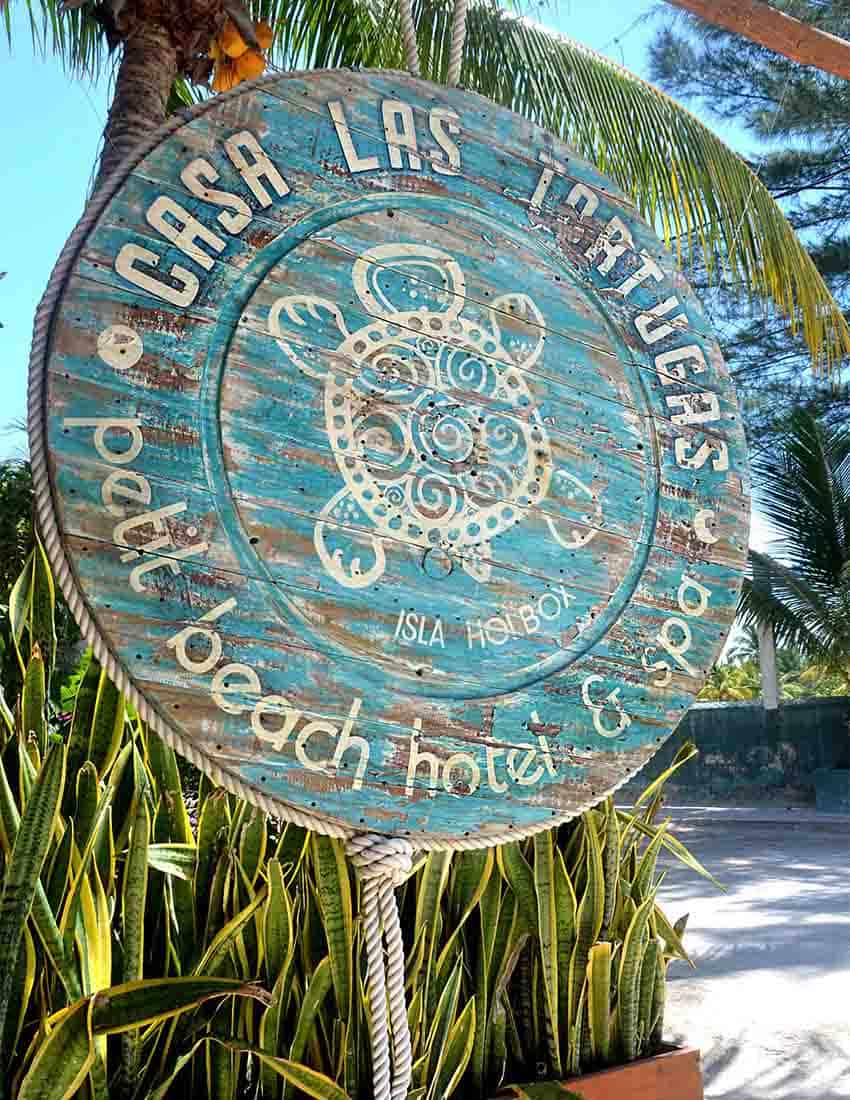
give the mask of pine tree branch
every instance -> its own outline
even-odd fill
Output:
[[[707,22],[743,36],[754,42],[801,64],[813,67],[850,81],[850,42],[796,19],[759,0],[667,0],[671,4],[696,15]]]

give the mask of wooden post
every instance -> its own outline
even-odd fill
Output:
[[[759,654],[760,661],[762,697],[765,710],[777,710],[779,705],[778,681],[776,667],[776,655],[775,640],[772,625],[758,627]]]

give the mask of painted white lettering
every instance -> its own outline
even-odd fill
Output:
[[[180,562],[194,555],[204,554],[209,548],[208,543],[202,542],[195,545],[174,550],[169,557],[157,557],[136,566],[131,572],[129,582],[132,589],[138,593],[147,591],[146,587],[141,583],[141,576],[160,568],[168,568],[174,576],[180,575]],[[141,553],[151,553],[154,548],[154,544],[148,544],[140,548]],[[161,545],[156,545],[155,549],[161,549]],[[162,540],[154,540],[157,544]]]
[[[686,614],[693,617],[702,616],[708,608],[708,603],[711,596],[711,590],[691,576],[683,574],[677,594],[678,607]],[[689,602],[686,597],[688,593],[696,593],[696,602]]]
[[[142,450],[143,440],[140,428],[141,421],[137,418],[110,418],[106,417],[84,418],[69,417],[63,420],[63,427],[94,427],[93,443],[96,451],[104,461],[116,465],[124,465],[134,460]],[[107,432],[113,431],[130,435],[130,444],[126,450],[116,451],[107,444]]]
[[[585,253],[586,258],[594,260],[598,257],[595,264],[597,270],[603,274],[608,274],[616,262],[622,255],[633,247],[633,241],[630,231],[620,218],[615,216],[607,224],[603,232]]]
[[[218,663],[222,653],[222,643],[216,631],[193,624],[184,628],[167,641],[167,647],[174,650],[179,664],[187,671],[200,675],[207,673]],[[203,615],[197,622],[202,623],[211,623],[216,621],[223,615],[233,610],[237,605],[235,597],[230,597]],[[206,657],[198,659],[188,653],[188,644],[196,637],[202,639],[209,647]]]
[[[486,763],[488,783],[491,789],[498,794],[504,793],[508,788],[508,784],[498,779],[496,775],[495,766],[496,758],[504,754],[505,750],[488,745],[486,749]]]
[[[210,230],[178,203],[167,195],[158,196],[144,214],[148,224],[164,238],[173,244],[190,259],[209,272],[214,266],[215,258],[201,247],[202,242],[216,253],[220,253],[226,246],[225,240]]]
[[[307,755],[306,749],[310,738],[316,734],[324,734],[330,737],[336,737],[338,733],[337,727],[325,720],[318,719],[305,724],[298,734],[295,743],[295,757],[307,770],[324,774],[328,774],[330,760],[316,760]]]
[[[259,696],[261,689],[260,681],[254,669],[242,663],[229,663],[217,670],[213,678],[210,690],[212,698],[217,707],[229,714],[238,715],[253,707],[252,703],[234,703],[226,701],[225,696],[237,693],[251,693]]]
[[[342,152],[349,170],[352,174],[376,170],[379,166],[379,161],[376,155],[361,157],[355,148],[344,113],[342,103],[338,101],[332,101],[327,104],[336,132]]]
[[[635,319],[634,324],[637,331],[646,344],[651,345],[671,334],[674,330],[674,326],[683,328],[687,323],[686,315],[682,312],[671,318],[668,323],[660,320],[668,315],[681,304],[675,296],[670,296],[651,310],[638,315]]]
[[[417,142],[412,108],[408,103],[398,100],[384,100],[382,104],[382,116],[390,163],[393,168],[403,168],[403,151],[407,153],[408,165],[411,170],[421,170],[421,160],[417,153]]]
[[[164,520],[172,516],[180,514],[186,510],[187,506],[186,502],[182,501],[161,507],[123,520],[114,526],[112,536],[113,542],[120,545],[126,543],[129,532],[149,525],[156,534],[164,534],[167,530]],[[138,556],[136,549],[122,554],[121,560],[126,563]]]
[[[662,625],[657,638],[659,644],[690,677],[698,677],[698,671],[687,660],[684,655],[689,649],[693,641],[691,629],[687,622],[677,617],[669,617]],[[674,630],[681,632],[681,641],[676,641],[672,634]]]
[[[413,719],[414,732],[411,736],[409,742],[407,778],[405,792],[408,798],[413,796],[416,777],[422,763],[428,768],[428,795],[433,798],[436,794],[438,778],[440,770],[440,762],[434,754],[419,750],[418,743],[421,732],[421,719]]]
[[[640,256],[643,262],[639,267],[614,289],[625,298],[632,292],[652,277],[657,283],[663,279],[664,273],[659,266],[645,251],[641,251]]]
[[[691,364],[689,368],[693,374],[703,373],[707,365],[703,351],[698,345],[692,344],[660,353],[655,359],[655,369],[660,373],[662,385],[668,385],[677,380],[682,381],[686,380],[686,364]]]
[[[676,460],[679,466],[693,469],[701,469],[712,455],[716,453],[716,457],[712,459],[712,467],[717,472],[723,472],[729,469],[729,457],[727,444],[723,441],[711,442],[704,440],[693,454],[691,452],[692,440],[680,436],[674,443],[674,448]]]
[[[202,158],[196,158],[183,168],[180,174],[181,181],[193,195],[215,206],[224,208],[217,216],[217,220],[228,233],[235,235],[245,229],[252,220],[253,216],[251,209],[247,202],[238,195],[211,187],[220,177],[214,166],[208,161]]]
[[[151,486],[145,477],[133,471],[117,469],[108,474],[101,487],[101,495],[104,505],[112,515],[119,516],[123,513],[122,507],[114,502],[116,497],[125,499],[137,504],[148,505],[151,501]]]
[[[535,761],[538,754],[536,749],[532,748],[527,749],[517,765],[517,760],[520,754],[520,750],[515,748],[508,751],[506,764],[509,777],[521,786],[531,786],[542,778],[545,768],[545,763],[540,763],[532,773],[528,774],[529,769]]]
[[[136,244],[128,243],[121,248],[115,260],[115,271],[133,285],[165,301],[182,308],[193,303],[200,289],[200,284],[196,275],[181,265],[173,264],[167,276],[177,285],[172,285],[142,269],[139,263],[154,271],[158,268],[160,257],[149,249]]]
[[[572,206],[580,217],[592,217],[598,207],[599,201],[598,196],[589,187],[577,182],[572,188],[566,198],[566,204]]]
[[[370,751],[368,743],[362,736],[352,736],[352,728],[358,716],[362,703],[362,699],[356,697],[352,702],[348,716],[339,735],[332,762],[333,769],[338,772],[343,756],[350,750],[359,751],[359,756],[351,789],[358,790],[362,788]]]
[[[429,113],[429,125],[432,136],[445,154],[447,163],[440,159],[434,158],[431,163],[435,173],[443,175],[457,175],[460,167],[460,152],[458,146],[452,139],[450,135],[455,135],[459,133],[459,126],[455,124],[459,118],[458,113],[449,108],[433,107]]]
[[[721,416],[718,397],[715,393],[708,391],[699,393],[688,393],[668,395],[664,398],[671,413],[674,408],[681,408],[682,412],[676,413],[671,416],[672,422],[679,425],[707,423],[718,420]]]
[[[631,723],[631,719],[624,709],[619,699],[620,687],[615,688],[604,697],[601,703],[594,702],[590,694],[591,685],[597,683],[604,683],[603,677],[597,674],[592,674],[583,681],[581,689],[582,700],[585,706],[591,713],[595,730],[603,737],[615,737],[622,733]],[[612,727],[607,726],[603,721],[603,715],[608,708],[613,708],[617,716],[616,724]]]
[[[269,207],[274,201],[261,181],[265,180],[280,198],[286,197],[290,192],[289,186],[274,164],[260,145],[256,137],[249,130],[244,130],[225,140],[224,145],[226,154],[263,209]],[[250,162],[245,155],[246,151],[251,158]]]
[[[284,747],[301,716],[302,712],[292,707],[285,697],[278,695],[268,695],[259,700],[254,706],[251,717],[251,727],[256,736],[261,740],[271,744],[275,751],[279,751]],[[276,728],[271,728],[264,720],[265,715],[282,720]]]
[[[539,151],[537,160],[544,165],[529,203],[530,207],[539,210],[542,206],[552,181],[556,172],[562,175],[566,173],[566,168],[546,151]]]
[[[456,753],[449,756],[446,760],[443,767],[443,786],[447,793],[473,794],[480,784],[480,769],[471,754],[465,753]],[[469,770],[469,780],[455,778],[455,771]]]

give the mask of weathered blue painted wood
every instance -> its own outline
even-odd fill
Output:
[[[543,824],[601,798],[638,769],[674,728],[710,668],[733,618],[747,541],[748,481],[741,420],[727,372],[699,304],[653,233],[610,181],[541,129],[466,92],[436,87],[400,74],[331,72],[283,77],[207,104],[126,173],[81,247],[52,320],[45,405],[54,510],[77,585],[100,633],[160,722],[259,795],[359,828],[443,839]]]

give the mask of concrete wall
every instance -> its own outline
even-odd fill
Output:
[[[781,705],[778,711],[765,711],[760,703],[705,703],[693,705],[675,733],[622,795],[624,802],[668,767],[683,742],[691,738],[700,750],[696,759],[683,766],[667,786],[667,802],[746,802],[770,800],[815,803],[815,772],[850,768],[850,697],[805,700]]]

